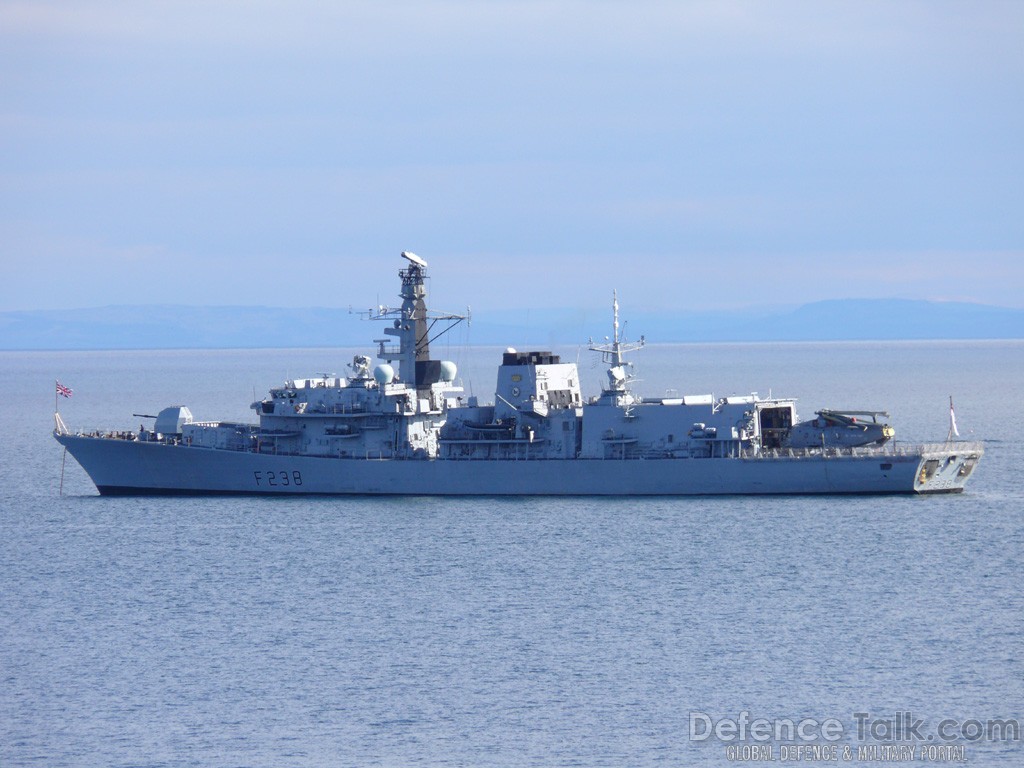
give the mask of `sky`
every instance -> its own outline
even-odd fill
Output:
[[[956,300],[1024,308],[1024,2],[731,2],[573,1],[267,2],[0,1],[0,311],[138,304],[345,306],[394,302],[401,250],[413,250],[430,263],[432,307],[450,310],[604,306],[613,287],[624,304],[697,310],[784,306],[845,297]]]

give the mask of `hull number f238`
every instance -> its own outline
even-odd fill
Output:
[[[302,486],[302,477],[300,471],[296,470],[284,470],[280,471],[254,471],[253,474],[256,486],[261,487],[279,487]]]

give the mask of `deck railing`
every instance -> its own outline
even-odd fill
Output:
[[[880,446],[763,449],[752,447],[728,449],[722,457],[749,460],[765,460],[894,457],[932,455],[980,455],[984,453],[984,443],[976,441],[913,443],[892,441]],[[104,429],[69,429],[59,414],[55,414],[55,433],[102,439],[138,439],[135,432]],[[698,454],[687,455],[681,451],[639,449],[624,457],[607,458],[602,460],[643,459],[649,460],[670,459],[698,459],[711,457]],[[257,452],[256,446],[250,444],[248,439],[259,427],[255,425],[236,425],[247,429],[220,449]],[[521,460],[549,460],[527,449],[522,455],[500,457],[500,459]],[[443,460],[495,460],[495,456],[481,453],[481,455],[447,456]],[[403,458],[395,454],[385,457],[379,449],[366,452],[366,458]],[[276,446],[274,452],[278,455],[304,455],[303,452],[278,450]],[[216,427],[223,422],[192,422],[195,426]],[[507,441],[471,441],[476,445],[496,445]],[[178,438],[161,441],[176,445],[189,445]],[[574,460],[559,457],[550,460]],[[441,441],[446,444],[464,441]]]

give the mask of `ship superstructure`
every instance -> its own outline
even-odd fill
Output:
[[[184,405],[163,409],[151,428],[134,433],[71,433],[58,415],[55,436],[83,466],[101,493],[253,493],[665,495],[791,493],[920,493],[961,491],[984,451],[980,443],[952,442],[910,446],[897,443],[884,411],[820,409],[811,420],[800,422],[793,399],[757,396],[717,397],[707,394],[647,399],[635,393],[628,354],[644,347],[645,339],[629,343],[620,337],[618,296],[613,297],[613,336],[603,344],[589,344],[607,366],[607,381],[598,395],[585,397],[576,363],[564,362],[550,351],[506,349],[498,367],[493,401],[482,405],[459,386],[455,363],[431,358],[430,343],[465,317],[428,310],[425,260],[404,251],[399,308],[378,307],[367,315],[390,324],[376,343],[377,365],[367,355],[355,355],[344,376],[325,373],[286,382],[252,405],[259,423],[196,421]]]

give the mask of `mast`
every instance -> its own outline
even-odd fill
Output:
[[[589,350],[602,353],[602,362],[608,364],[609,368],[607,373],[609,381],[606,393],[623,393],[627,391],[627,383],[634,377],[627,370],[633,364],[624,360],[624,353],[639,350],[645,346],[645,339],[643,335],[638,342],[626,342],[620,339],[619,305],[617,298],[617,290],[613,290],[613,336],[611,342],[601,345],[595,345],[591,338]]]
[[[408,267],[400,270],[401,288],[400,295],[403,300],[400,323],[397,327],[385,330],[386,335],[398,336],[400,341],[399,376],[404,382],[414,382],[417,362],[429,360],[429,343],[427,321],[426,291],[424,282],[427,263],[410,252],[403,252],[402,256],[409,261]]]
[[[366,313],[370,319],[392,319],[392,326],[384,331],[387,336],[398,337],[398,346],[387,346],[387,339],[376,340],[379,345],[377,357],[390,363],[397,361],[399,365],[398,378],[407,385],[429,391],[432,383],[438,379],[440,362],[430,359],[430,343],[464,320],[464,316],[446,313],[433,313],[428,310],[426,302],[427,291],[425,285],[427,262],[412,252],[405,251],[400,254],[410,263],[399,272],[401,283],[400,295],[403,301],[400,310],[381,306]],[[450,321],[441,330],[434,332],[435,324],[441,321]]]

